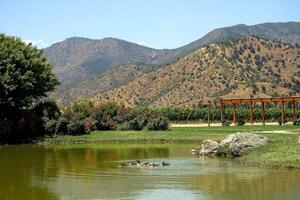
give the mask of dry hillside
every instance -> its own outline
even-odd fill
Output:
[[[124,84],[143,74],[155,69],[155,66],[150,65],[146,65],[142,63],[134,63],[132,64],[120,65],[113,68],[103,73],[96,77],[93,77],[70,88],[58,88],[55,92],[50,94],[50,97],[54,99],[61,105],[66,105],[72,102],[77,102],[95,95],[95,94],[103,92],[114,88]]]
[[[246,37],[234,42],[212,44],[206,47],[201,48],[194,52],[163,67],[140,76],[125,85],[94,96],[91,100],[95,102],[112,101],[121,102],[128,106],[144,105],[148,105],[156,107],[165,106],[195,107],[200,103],[210,98],[227,97],[256,97],[286,95],[299,95],[300,59],[300,49],[288,44],[284,44],[270,41],[254,37]]]

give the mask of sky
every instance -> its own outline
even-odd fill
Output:
[[[0,0],[0,32],[19,37],[24,41],[31,42],[39,48],[44,48],[54,43],[70,37],[85,37],[95,39],[101,39],[107,37],[112,37],[122,39],[153,48],[176,48],[198,39],[214,29],[243,23],[249,25],[257,24],[267,22],[275,22],[300,21],[300,1],[296,0],[194,0],[25,0]]]

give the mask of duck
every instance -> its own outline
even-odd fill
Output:
[[[147,167],[149,167],[147,166],[152,163],[147,162],[144,162],[140,164],[142,165],[140,166]]]
[[[135,160],[137,161],[132,161],[131,164],[133,166],[139,165],[141,163],[140,160]]]
[[[121,163],[120,163],[119,167],[127,167],[128,165],[128,163],[123,162]]]
[[[160,165],[159,164],[153,163],[152,162],[152,167],[156,167]]]
[[[170,163],[168,163],[164,161],[162,161],[162,166],[170,166]]]

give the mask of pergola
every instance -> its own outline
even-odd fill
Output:
[[[249,104],[249,108],[250,122],[252,126],[254,121],[253,116],[253,103],[260,103],[261,105],[261,110],[262,122],[264,126],[265,124],[265,103],[278,102],[282,103],[281,104],[281,121],[283,125],[285,121],[284,109],[285,111],[285,103],[287,102],[291,102],[292,104],[292,110],[293,120],[295,123],[296,119],[296,102],[300,102],[300,97],[275,97],[271,98],[246,98],[242,99],[236,98],[221,98],[220,100],[221,114],[221,120],[223,123],[224,119],[225,104],[230,104],[232,105],[233,113],[233,122],[236,127],[236,121],[237,112],[236,108],[238,104],[245,103]]]

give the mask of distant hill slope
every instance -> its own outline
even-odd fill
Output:
[[[65,104],[81,98],[92,96],[99,92],[107,90],[101,83],[97,89],[100,80],[103,80],[103,73],[111,69],[116,66],[132,63],[143,63],[151,66],[155,66],[173,62],[177,59],[190,53],[206,45],[216,42],[232,40],[236,40],[243,36],[247,36],[256,35],[267,39],[284,42],[292,44],[296,43],[300,44],[300,22],[288,22],[286,23],[266,23],[252,26],[240,25],[216,29],[212,31],[200,39],[176,49],[166,49],[160,50],[146,47],[122,40],[111,38],[107,38],[100,40],[96,40],[74,37],[52,45],[44,50],[44,54],[54,65],[54,71],[59,78],[61,84],[51,96]],[[121,81],[114,79],[117,83],[112,83],[112,86],[116,86],[121,83],[126,83],[125,78]],[[78,90],[82,91],[86,90],[90,92],[75,92]],[[93,85],[93,90],[89,89],[89,85]],[[126,70],[129,70],[127,65]]]
[[[142,63],[132,63],[134,64],[129,64],[116,66],[105,72],[96,77],[93,77],[76,85],[69,89],[64,89],[66,90],[59,89],[54,93],[51,94],[51,97],[55,99],[60,105],[65,105],[71,102],[79,101],[87,98],[99,93],[109,90],[127,83],[135,78],[152,70],[156,68],[154,66],[146,65]]]
[[[127,84],[120,87],[95,96],[90,99],[94,102],[99,102],[112,101],[121,102],[128,106],[147,105],[156,107],[161,106],[169,106],[196,107],[198,104],[211,98],[224,97],[244,97],[290,95],[300,94],[299,82],[300,72],[300,49],[288,44],[282,44],[253,37],[246,37],[234,42],[229,42],[218,44],[212,44],[207,47],[203,47],[171,64],[165,66],[153,71],[140,76]]]
[[[70,38],[55,44],[43,50],[44,54],[54,65],[54,71],[58,76],[60,81],[64,87],[66,87],[88,79],[93,76],[100,74],[110,68],[118,65],[141,62],[146,63],[152,63],[153,59],[158,56],[164,54],[166,50],[157,50],[122,40],[111,38],[107,38],[100,40],[95,40],[84,38]]]
[[[287,22],[285,23],[281,22],[276,23],[264,23],[256,25],[249,26],[244,24],[241,24],[229,27],[219,28],[212,31],[207,34],[203,37],[180,48],[176,49],[176,54],[193,51],[194,50],[211,43],[224,41],[229,40],[234,40],[238,39],[243,36],[256,36],[261,37],[268,40],[280,41],[286,43],[293,44],[293,45],[297,43],[300,44],[300,22]]]

